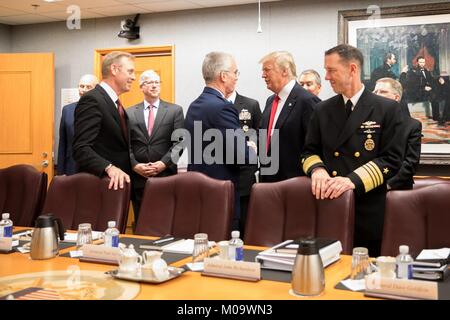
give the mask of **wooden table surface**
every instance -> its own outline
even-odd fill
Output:
[[[325,276],[326,288],[320,296],[312,297],[300,297],[291,295],[289,291],[291,287],[290,283],[265,280],[253,282],[203,276],[199,273],[187,271],[178,278],[159,284],[140,284],[140,289],[135,299],[182,300],[195,300],[199,299],[208,300],[300,300],[331,299],[368,299],[361,293],[334,289],[335,285],[350,273],[351,256],[342,255],[340,260],[325,269]],[[22,254],[17,252],[10,254],[0,254],[0,284],[3,277],[45,271],[64,271],[75,266],[81,270],[107,271],[113,269],[113,266],[93,263],[81,262],[77,259],[60,256],[52,259],[44,260],[31,260],[28,254]],[[180,267],[191,260],[187,258],[171,265]],[[244,246],[248,249],[262,250],[264,247]],[[74,248],[60,250],[60,254],[66,253]],[[151,239],[153,237],[132,236],[134,237]]]

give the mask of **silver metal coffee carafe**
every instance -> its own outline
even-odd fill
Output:
[[[319,254],[316,240],[312,239],[302,239],[299,244],[298,252],[296,257],[292,274],[292,282],[291,280],[292,289],[295,294],[311,296],[312,295],[318,295],[323,292],[325,285],[324,270],[322,260]]]
[[[59,250],[58,249],[59,239],[64,240],[64,235],[65,231],[63,227],[62,222],[60,218],[56,218],[50,214],[42,215],[38,217],[35,223],[35,228],[33,232],[31,243],[30,255],[32,259],[36,259],[40,260],[45,259],[49,259],[54,257],[58,254]]]

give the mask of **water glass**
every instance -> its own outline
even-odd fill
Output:
[[[364,279],[365,276],[370,273],[370,264],[369,260],[368,249],[364,247],[357,247],[353,249],[352,260],[351,274],[350,277],[352,280],[357,280]]]
[[[92,233],[91,224],[89,223],[83,223],[78,226],[77,240],[76,247],[78,251],[85,244],[91,244],[92,242]]]
[[[209,255],[208,239],[208,235],[205,233],[199,233],[194,235],[194,244],[192,261],[193,265],[194,263],[203,262],[204,258],[208,257]]]

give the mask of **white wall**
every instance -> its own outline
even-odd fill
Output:
[[[275,50],[288,50],[293,54],[297,64],[298,72],[306,68],[316,69],[323,77],[323,52],[337,44],[337,28],[338,10],[366,8],[370,5],[391,6],[423,3],[425,1],[397,0],[382,1],[368,0],[347,1],[341,0],[296,0],[261,4],[263,34],[257,34],[257,4],[249,5],[141,15],[139,23],[141,27],[141,40],[131,42],[117,37],[122,17],[82,20],[81,30],[67,30],[65,22],[18,26],[11,27],[11,52],[46,52],[51,51],[55,53],[56,80],[55,111],[55,127],[56,137],[60,116],[60,88],[76,87],[79,78],[83,73],[93,72],[93,51],[97,48],[120,47],[138,45],[152,46],[170,44],[175,44],[175,102],[183,106],[186,111],[189,104],[202,91],[201,63],[205,54],[214,50],[226,51],[235,55],[241,73],[238,88],[239,93],[258,99],[263,109],[266,98],[270,95],[261,78],[259,59],[268,52]],[[327,98],[333,94],[328,83],[324,83],[321,98]],[[431,2],[445,2],[449,0],[434,0]]]
[[[11,30],[10,26],[6,25],[0,24],[0,52],[10,52],[11,50]]]

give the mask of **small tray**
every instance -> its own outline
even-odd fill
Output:
[[[113,270],[105,272],[106,274],[110,275],[115,278],[118,279],[137,282],[150,283],[156,284],[166,282],[173,279],[178,277],[187,270],[182,268],[170,267],[169,265],[168,269],[169,273],[169,277],[166,279],[162,280],[155,278],[149,278],[143,277],[140,275],[132,275],[120,273],[118,269]]]

